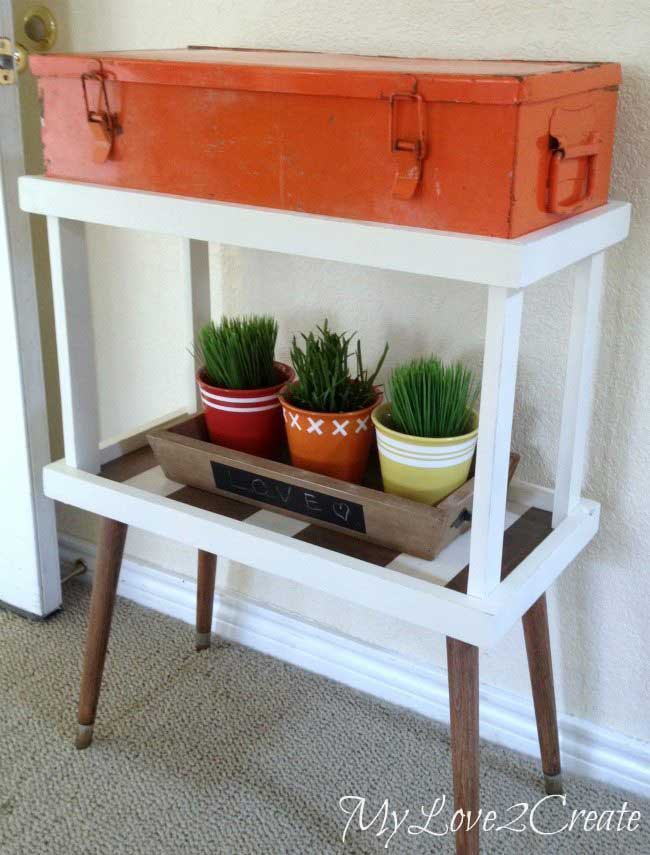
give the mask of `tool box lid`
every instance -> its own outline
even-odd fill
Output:
[[[102,70],[108,79],[129,83],[143,83],[342,97],[386,98],[397,92],[417,93],[428,101],[450,101],[463,103],[512,104],[545,100],[605,87],[617,86],[621,79],[620,65],[612,63],[505,60],[451,60],[222,48],[197,46],[184,49],[72,54],[33,55],[30,59],[31,70],[37,77],[80,77],[83,73]]]

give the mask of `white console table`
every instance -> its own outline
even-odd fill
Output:
[[[339,219],[34,177],[20,179],[21,208],[48,217],[66,458],[44,467],[44,487],[49,497],[103,516],[79,713],[78,748],[91,742],[124,540],[129,524],[191,545],[199,549],[198,648],[209,644],[216,554],[256,567],[447,636],[455,806],[474,811],[478,808],[478,648],[495,644],[517,620],[523,619],[547,791],[558,792],[562,788],[545,591],[599,530],[599,504],[581,496],[605,250],[628,236],[630,205],[617,201],[521,238],[507,240]],[[189,342],[210,315],[208,241],[372,266],[451,280],[483,284],[489,289],[472,528],[431,561],[356,549],[349,538],[329,538],[326,544],[300,536],[307,525],[266,510],[232,514],[216,496],[169,482],[157,467],[146,442],[146,432],[180,414],[165,414],[125,436],[103,442],[99,434],[96,375],[83,223],[95,223],[183,237],[183,264],[178,280],[186,295],[185,333]],[[573,304],[555,488],[549,489],[515,480],[508,490],[507,479],[522,306],[526,286],[574,264]],[[478,853],[478,828],[457,833],[458,853]],[[193,375],[188,375],[188,412],[196,402]]]

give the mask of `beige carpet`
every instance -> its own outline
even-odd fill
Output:
[[[187,853],[278,853],[453,852],[452,838],[407,833],[424,824],[420,807],[451,791],[448,732],[443,726],[236,645],[219,643],[206,653],[194,654],[192,628],[123,600],[118,602],[95,739],[89,750],[78,753],[73,746],[75,712],[88,591],[76,580],[65,587],[65,611],[46,622],[36,624],[0,611],[0,852],[4,855],[99,855]],[[601,811],[618,809],[624,800],[643,813],[637,832],[570,832],[550,837],[505,831],[483,834],[483,853],[650,853],[649,806],[637,798],[569,777],[569,806],[541,811],[538,824],[549,829],[565,824],[573,807]],[[481,776],[484,809],[497,810],[500,823],[514,818],[508,807],[523,800],[533,804],[543,795],[538,763],[484,743]],[[367,798],[366,823],[388,797],[391,810],[412,812],[390,841],[390,830],[378,838],[379,820],[366,831],[351,830],[345,844],[340,840],[348,818],[339,807],[339,799],[349,794]],[[447,807],[429,827],[438,832],[452,815]]]

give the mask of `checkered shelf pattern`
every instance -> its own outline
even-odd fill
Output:
[[[123,456],[104,466],[101,473],[107,479],[130,485],[151,493],[262,529],[266,529],[295,540],[305,542],[329,551],[345,555],[416,578],[465,593],[467,581],[470,533],[463,534],[449,545],[433,560],[422,559],[353,537],[345,533],[332,530],[278,513],[272,510],[260,509],[234,499],[183,485],[168,479],[156,462],[151,450],[147,447]],[[551,516],[549,512],[519,504],[510,503],[507,508],[502,573],[502,579],[551,532]]]

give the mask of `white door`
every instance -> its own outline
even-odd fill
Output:
[[[30,230],[28,216],[19,210],[17,198],[17,178],[25,172],[17,84],[5,81],[11,74],[11,62],[8,56],[0,56],[0,602],[34,616],[44,616],[56,610],[61,604],[60,570],[53,503],[43,496],[41,484],[41,467],[50,460],[47,419]],[[0,35],[14,44],[11,0],[0,0]]]

